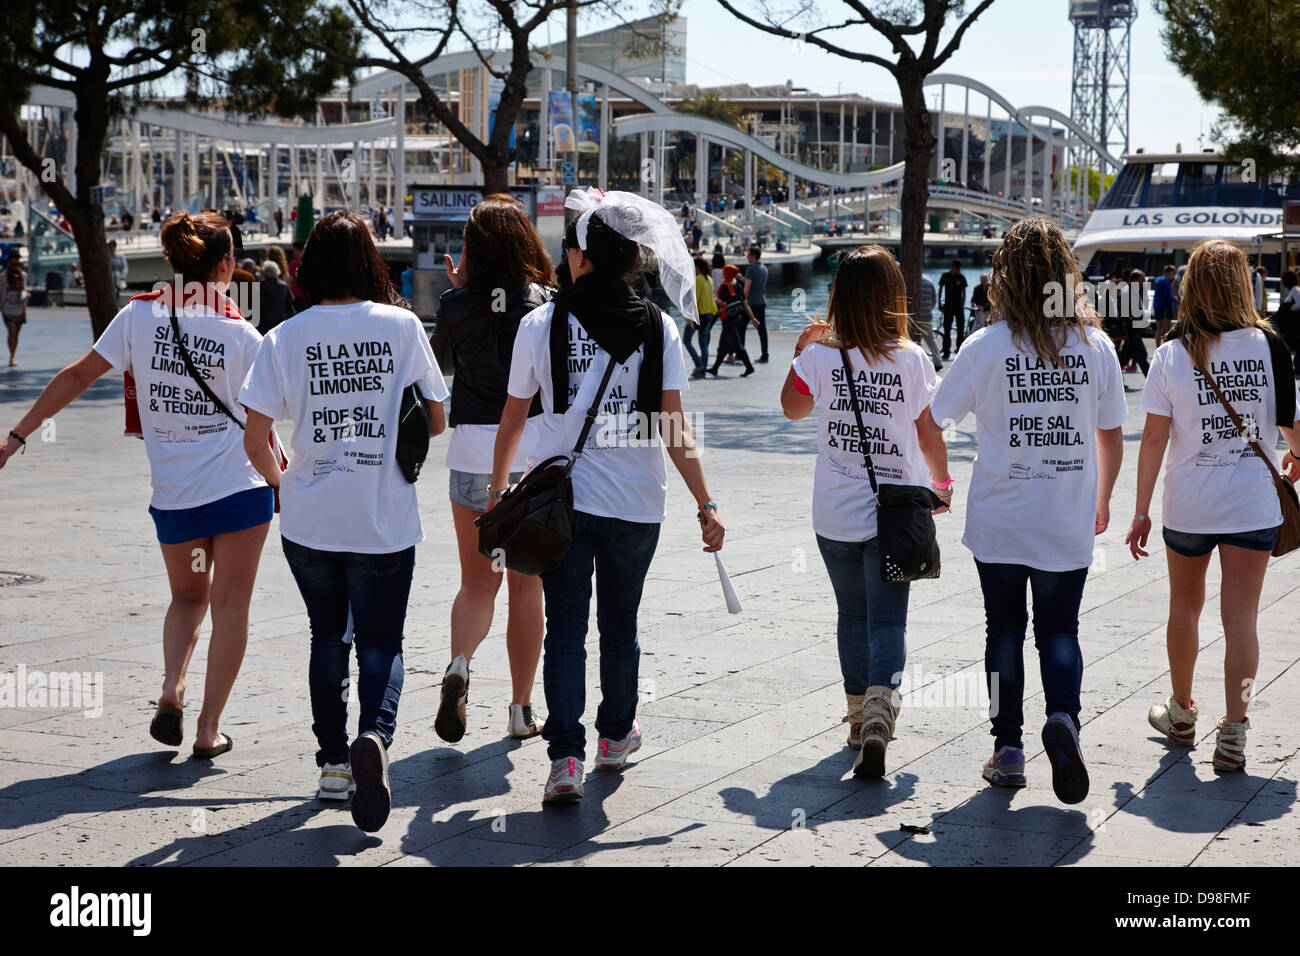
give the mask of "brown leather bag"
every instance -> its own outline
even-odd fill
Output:
[[[1237,412],[1227,401],[1214,378],[1204,369],[1197,369],[1210,385],[1240,434],[1270,471],[1280,503],[1283,518],[1276,544],[1272,552],[1273,556],[1281,556],[1300,548],[1300,498],[1293,483],[1287,478],[1282,476],[1256,440],[1251,437],[1253,430],[1248,430]],[[1290,383],[1278,383],[1282,387],[1287,387]]]

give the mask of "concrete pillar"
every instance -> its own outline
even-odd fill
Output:
[[[278,145],[272,141],[268,146],[269,165],[268,170],[268,181],[269,185],[268,194],[271,201],[271,220],[272,224],[275,209],[279,208],[278,153]]]
[[[655,132],[655,173],[653,183],[653,200],[658,204],[663,205],[663,183],[666,166],[665,156],[666,152],[666,130],[660,129]]]
[[[608,156],[611,145],[610,140],[610,118],[609,89],[608,84],[602,84],[602,92],[600,122],[598,163],[598,188],[605,191],[608,187]]]
[[[551,88],[551,70],[549,66],[544,66],[541,70],[540,109],[540,117],[539,130],[540,137],[539,148],[539,164],[543,169],[552,170],[552,136],[549,103],[549,96]]]
[[[708,171],[709,167],[708,160],[709,144],[707,138],[700,133],[696,138],[696,154],[695,173],[696,179],[695,202],[701,211],[708,198],[709,175]]]
[[[1008,113],[1006,134],[1004,138],[1004,183],[1003,196],[1010,201],[1011,172],[1014,150],[1014,118]]]
[[[938,116],[937,131],[937,158],[936,178],[941,180],[945,179],[943,171],[946,154],[945,118],[946,102],[946,84],[940,84],[940,104]]]
[[[748,150],[743,150],[744,162],[744,191],[745,205],[743,218],[752,220],[753,212],[752,206],[755,188],[755,173],[754,154]]]
[[[845,172],[845,109],[842,99],[840,103],[839,128],[838,155],[838,170],[841,174]]]
[[[642,131],[639,135],[639,161],[638,166],[642,197],[649,199],[651,192],[652,181],[657,177],[653,164],[648,165],[646,161],[649,157],[648,152],[648,134]]]
[[[354,140],[352,147],[352,156],[353,162],[352,166],[353,176],[349,185],[348,205],[354,211],[360,208],[360,180],[361,146],[360,141]]]
[[[1033,168],[1033,156],[1034,136],[1032,124],[1026,123],[1026,153],[1024,165],[1025,173],[1025,191],[1023,196],[1026,212],[1032,212],[1033,186],[1032,182]]]
[[[184,198],[184,170],[185,132],[177,128],[175,132],[175,146],[173,170],[173,198],[172,207],[174,212],[180,209]]]
[[[399,238],[404,237],[404,221],[406,188],[405,155],[406,84],[405,78],[399,82],[397,89],[396,111],[397,119],[395,167],[396,179],[396,192],[392,203],[393,211],[393,219],[392,226],[394,235]]]
[[[197,133],[188,133],[187,137],[188,155],[187,184],[186,195],[182,199],[199,192],[199,163],[198,137]]]
[[[965,104],[963,114],[963,127],[962,150],[960,173],[961,180],[964,186],[969,182],[969,149],[970,127],[970,90],[968,86],[965,90]]]
[[[986,139],[984,149],[984,168],[983,183],[985,192],[988,192],[990,187],[990,172],[992,144],[991,139],[991,125],[992,99],[988,97],[987,102]]]

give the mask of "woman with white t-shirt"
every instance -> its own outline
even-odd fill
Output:
[[[953,488],[942,431],[928,426],[927,410],[938,381],[929,357],[910,340],[905,283],[894,257],[879,245],[864,245],[841,256],[828,302],[828,324],[811,324],[801,333],[781,396],[783,412],[793,421],[821,408],[812,513],[814,531],[838,604],[837,640],[850,726],[848,746],[859,751],[853,773],[867,778],[884,776],[886,746],[893,737],[906,654],[905,636],[910,583],[881,580],[875,497],[865,465],[858,414],[867,433],[873,469],[879,483],[917,485],[928,481],[942,500],[950,502]],[[854,378],[849,386],[842,349],[819,343],[832,332],[845,349]]]
[[[1122,458],[1122,427],[1127,411],[1120,366],[1109,337],[1099,329],[1071,248],[1055,222],[1035,216],[1013,225],[992,258],[991,323],[966,341],[932,399],[931,414],[936,422],[953,426],[971,412],[976,415],[978,455],[974,463],[963,542],[974,554],[984,598],[987,628],[985,668],[993,710],[994,755],[984,764],[983,777],[995,786],[1024,786],[1023,705],[1024,676],[1023,647],[1028,627],[1027,585],[1032,592],[1035,644],[1039,654],[1047,720],[1041,732],[1058,798],[1071,805],[1086,798],[1089,784],[1078,737],[1083,660],[1078,637],[1078,613],[1096,536],[1109,526],[1109,503]],[[1062,299],[1062,290],[1075,290],[1072,302]]]
[[[643,740],[636,716],[639,664],[637,616],[645,580],[666,514],[664,447],[695,498],[706,551],[719,551],[724,536],[680,402],[688,383],[677,326],[629,286],[647,247],[658,257],[660,281],[685,315],[695,316],[693,266],[671,216],[661,207],[630,193],[589,190],[572,192],[565,205],[582,213],[569,227],[566,246],[573,285],[522,320],[514,345],[507,399],[497,435],[490,502],[493,507],[506,487],[533,398],[540,395],[541,408],[530,466],[554,455],[570,455],[592,403],[599,403],[595,425],[573,469],[572,544],[559,566],[542,576],[546,619],[543,676],[548,712],[543,732],[552,764],[543,800],[568,803],[582,798],[586,735],[581,719],[585,706],[585,644],[595,572],[602,700],[596,713],[597,769],[618,771]],[[596,394],[607,372],[610,376],[603,395]]]
[[[252,463],[281,494],[281,544],[308,611],[311,634],[309,681],[322,799],[345,799],[354,788],[351,815],[359,828],[370,833],[383,826],[391,806],[387,751],[392,742],[403,681],[403,629],[415,561],[415,545],[424,539],[415,487],[406,480],[396,460],[397,430],[403,391],[416,384],[429,409],[430,436],[446,428],[442,402],[448,394],[421,323],[395,291],[365,223],[353,213],[342,211],[325,216],[309,234],[296,279],[313,305],[268,332],[238,398],[249,410],[250,436],[280,417],[294,420],[289,469],[283,472],[265,446],[248,437],[244,447]],[[358,664],[359,734],[348,746],[347,705],[350,676],[349,617]]]
[[[470,661],[491,627],[496,596],[505,577],[509,596],[506,643],[513,686],[506,733],[513,739],[527,739],[541,733],[531,705],[532,688],[542,648],[543,608],[541,581],[537,577],[499,570],[478,551],[478,531],[473,521],[486,510],[497,428],[506,399],[512,349],[520,318],[549,301],[557,279],[535,228],[512,196],[501,194],[485,196],[468,214],[460,263],[454,270],[449,256],[444,258],[452,287],[441,296],[432,346],[443,370],[453,372],[450,420],[452,434],[445,461],[450,473],[450,498],[461,569],[460,587],[451,609],[451,661],[444,676],[435,730],[444,741],[461,741],[466,729]],[[509,478],[511,484],[521,479],[531,437],[527,428]],[[530,418],[541,413],[540,404],[534,401]]]
[[[150,734],[172,748],[182,743],[187,668],[209,607],[213,616],[203,699],[193,746],[194,755],[207,760],[231,749],[234,741],[219,730],[219,721],[242,663],[247,641],[249,606],[261,551],[274,510],[274,494],[244,455],[242,425],[233,419],[239,387],[258,350],[262,338],[225,295],[235,266],[231,233],[220,214],[176,215],[164,223],[160,235],[164,254],[178,277],[171,287],[129,300],[87,355],[58,373],[11,432],[0,456],[0,467],[41,423],[55,415],[110,369],[133,373],[153,491],[150,509],[168,573],[171,600],[163,626],[164,680]],[[267,427],[248,425],[246,433],[271,454]]]
[[[1146,418],[1139,457],[1137,509],[1126,539],[1135,559],[1143,557],[1152,526],[1149,510],[1161,461],[1168,446],[1161,517],[1169,571],[1170,601],[1167,642],[1173,692],[1164,703],[1151,707],[1148,721],[1176,745],[1194,746],[1198,708],[1191,689],[1199,645],[1198,622],[1205,600],[1205,577],[1216,547],[1222,569],[1221,612],[1225,638],[1224,677],[1227,713],[1218,720],[1213,766],[1219,772],[1242,771],[1250,700],[1258,663],[1257,617],[1264,576],[1283,517],[1269,467],[1256,455],[1223,406],[1216,387],[1274,465],[1279,430],[1289,447],[1281,465],[1293,481],[1300,476],[1300,422],[1297,418],[1298,394],[1283,343],[1270,348],[1271,327],[1255,312],[1247,256],[1229,241],[1210,239],[1193,248],[1182,285],[1183,304],[1169,341],[1156,350],[1142,403]]]

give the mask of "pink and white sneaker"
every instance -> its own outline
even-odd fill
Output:
[[[598,742],[596,763],[596,769],[604,771],[616,771],[622,769],[630,755],[640,749],[642,742],[642,736],[639,720],[634,718],[633,728],[625,738],[617,740],[601,737]]]
[[[583,795],[584,768],[581,760],[571,757],[554,760],[545,788],[543,802],[565,803],[579,801]]]

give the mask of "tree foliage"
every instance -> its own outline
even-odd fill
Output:
[[[1190,80],[1203,100],[1217,104],[1223,112],[1212,132],[1213,139],[1234,160],[1253,158],[1261,175],[1285,168],[1300,172],[1300,74],[1300,0],[1155,0],[1155,10],[1164,20],[1161,35],[1171,62]]]

